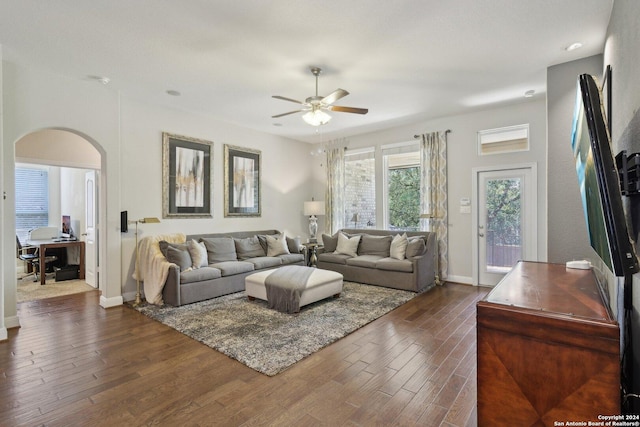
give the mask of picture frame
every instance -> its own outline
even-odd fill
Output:
[[[262,151],[224,144],[224,191],[225,217],[261,217],[261,152]]]
[[[211,218],[213,205],[213,142],[201,139],[162,132],[163,161],[163,218]]]

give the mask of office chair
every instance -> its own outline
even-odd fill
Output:
[[[17,235],[16,236],[16,244],[17,256],[20,260],[24,261],[32,266],[34,277],[34,282],[38,282],[38,273],[40,270],[40,258],[38,252],[38,248],[35,246],[31,246],[23,247]],[[57,261],[57,256],[45,256],[45,273],[41,274],[46,274],[46,266],[51,263]],[[31,253],[27,251],[35,249],[35,252]]]

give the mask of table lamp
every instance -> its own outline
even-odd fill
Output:
[[[304,215],[309,217],[309,228],[310,236],[309,243],[316,243],[317,241],[316,235],[318,227],[317,222],[317,215],[325,215],[325,205],[324,201],[315,201],[312,197],[312,201],[304,201]]]

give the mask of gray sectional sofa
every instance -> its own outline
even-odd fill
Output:
[[[409,232],[384,230],[342,229],[332,236],[324,234],[322,238],[324,248],[319,250],[317,268],[335,271],[343,274],[344,280],[418,292],[431,288],[435,283],[435,274],[436,238],[435,233],[429,232]],[[348,237],[359,236],[356,252],[351,253],[339,253],[339,232]],[[406,247],[402,251],[400,239],[391,247],[395,235],[401,236],[406,233],[407,239]]]
[[[285,265],[305,265],[305,259],[298,242],[290,238],[286,239],[286,250],[279,251],[270,246],[266,236],[271,236],[270,243],[274,242],[273,237],[282,234],[276,230],[253,231],[188,235],[185,244],[177,244],[160,242],[160,249],[171,264],[162,292],[164,302],[173,306],[179,306],[245,290],[245,277],[257,271],[276,268]],[[196,268],[192,265],[197,257],[193,256],[193,249],[201,251],[201,261]],[[201,250],[206,247],[206,254]]]

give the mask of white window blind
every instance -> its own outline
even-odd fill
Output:
[[[44,227],[48,226],[49,191],[48,190],[48,171],[44,169],[28,168],[22,168],[16,167],[15,172],[16,202],[16,233],[19,239],[23,242],[27,239],[29,230],[39,227]]]
[[[478,131],[478,154],[483,155],[523,151],[529,151],[529,124],[523,124],[514,126]]]

